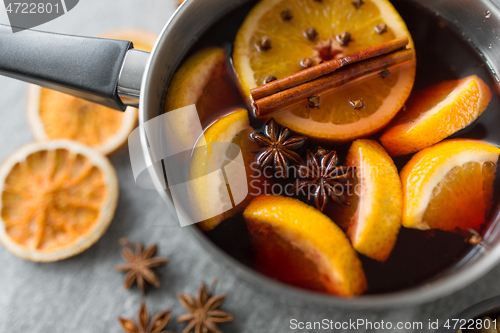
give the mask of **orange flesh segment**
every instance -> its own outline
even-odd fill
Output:
[[[355,216],[358,209],[359,201],[359,194],[354,193],[355,189],[359,189],[360,183],[358,178],[355,172],[351,180],[352,185],[349,194],[353,195],[346,195],[346,199],[349,205],[345,205],[331,204],[326,206],[324,211],[326,215],[332,218],[338,226],[342,228],[345,232],[348,230]]]
[[[172,111],[190,105],[195,104],[199,116],[203,127],[207,126],[223,114],[233,108],[244,104],[237,89],[229,67],[224,49],[217,47],[209,47],[199,51],[187,59],[177,71],[171,81],[165,102],[165,112]]]
[[[432,196],[423,218],[424,222],[428,224],[430,228],[437,228],[449,231],[454,231],[458,228],[464,230],[471,228],[479,230],[481,225],[485,223],[492,208],[493,189],[497,165],[491,162],[486,162],[481,164],[474,162],[469,162],[459,167],[455,167],[446,174],[445,179],[434,188]]]
[[[2,195],[3,208],[1,212],[2,218],[6,226],[6,232],[12,240],[27,249],[34,249],[48,253],[53,252],[74,242],[79,238],[90,233],[100,218],[100,206],[106,201],[108,193],[102,172],[96,167],[83,155],[70,153],[66,150],[59,150],[41,151],[29,155],[25,161],[16,164],[7,177]]]
[[[255,253],[255,269],[261,273],[269,277],[301,288],[323,292],[328,292],[325,286],[328,282],[328,278],[319,272],[314,262],[306,258],[302,251],[285,240],[270,228],[263,227],[255,230],[249,230],[252,237],[252,243]]]
[[[386,99],[391,93],[392,88],[396,85],[399,77],[399,68],[394,68],[392,74],[384,78],[377,74],[368,76],[339,88],[337,88],[320,95],[321,108],[307,108],[302,105],[298,105],[290,109],[290,112],[299,117],[319,123],[330,123],[338,125],[349,124],[355,123],[377,112]],[[364,107],[357,109],[353,109],[351,102],[360,99],[364,100]]]
[[[380,8],[372,1],[366,1],[359,11],[349,1],[343,2],[335,0],[312,1],[304,0],[287,0],[283,1],[266,1],[256,6],[248,17],[255,21],[254,13],[266,6],[268,11],[258,18],[258,22],[245,22],[243,29],[250,29],[250,24],[258,24],[248,42],[248,48],[256,86],[262,85],[266,76],[273,75],[279,79],[290,75],[304,69],[300,64],[301,60],[308,57],[313,59],[316,63],[354,53],[366,48],[395,38],[397,33],[391,28],[391,22],[387,22],[388,28],[386,32],[382,34],[375,33],[374,28],[377,24],[384,23],[384,19],[381,15]],[[345,31],[350,32],[352,39],[347,46],[341,46],[335,36]],[[271,39],[271,49],[261,52],[257,46],[262,37],[267,37]],[[285,22],[278,18],[282,10],[291,10],[294,19]],[[304,32],[309,28],[313,28],[319,33],[314,42],[305,37]],[[326,58],[321,51],[328,49],[332,50]],[[244,36],[237,36],[237,43],[243,43],[239,40]],[[242,52],[242,49],[234,51]],[[235,61],[239,61],[238,57]]]
[[[256,237],[255,241],[257,266],[273,277],[282,278],[295,285],[316,290],[325,290],[329,293],[346,297],[350,297],[361,294],[368,288],[361,262],[346,236],[336,224],[318,210],[296,199],[272,195],[261,195],[254,199],[244,211],[243,216],[251,235]],[[288,273],[297,275],[287,277]]]
[[[351,190],[352,195],[348,195],[348,200],[351,205],[335,206],[329,209],[327,214],[345,230],[356,250],[370,258],[383,262],[389,257],[396,243],[401,225],[401,220],[403,201],[401,183],[396,166],[380,144],[371,140],[361,139],[353,142],[346,159],[346,165],[355,168],[355,176]]]
[[[408,228],[412,228],[424,230],[435,228],[452,231],[456,229],[476,228],[485,222],[490,213],[496,166],[500,153],[500,148],[496,146],[480,140],[466,139],[450,139],[439,143],[425,149],[414,155],[403,168],[400,173],[403,189],[403,225]]]
[[[226,61],[218,64],[211,75],[210,80],[204,89],[202,94],[196,102],[197,111],[202,121],[202,126],[205,126],[214,121],[223,113],[228,110],[237,106],[244,104],[237,89],[228,65]]]

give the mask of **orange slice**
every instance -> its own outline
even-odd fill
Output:
[[[453,140],[447,140],[425,149],[414,155],[401,172],[404,202],[403,211],[403,225],[408,228],[427,229],[439,229],[453,231],[457,228],[464,229],[472,228],[477,229],[485,222],[491,210],[494,183],[497,164],[500,153],[500,148],[482,141],[465,139],[457,139]]]
[[[310,289],[322,291],[341,296],[349,297],[361,294],[368,288],[362,265],[344,232],[332,221],[325,215],[318,210],[296,199],[271,195],[262,195],[257,197],[248,205],[243,214],[252,238],[256,253],[256,268],[267,275],[298,286]]]
[[[436,143],[469,125],[480,116],[487,107],[492,97],[492,91],[477,75],[472,75],[459,80],[443,82],[411,97],[408,102],[406,110],[400,112],[391,125],[385,131],[380,140],[391,156],[398,156],[413,153]]]
[[[233,56],[234,67],[245,96],[250,99],[250,89],[262,85],[268,75],[279,79],[300,71],[304,59],[309,59],[316,63],[351,54],[382,42],[405,36],[410,38],[409,48],[415,48],[411,36],[403,20],[388,0],[367,0],[357,9],[351,1],[329,0],[316,1],[310,0],[263,0],[255,6],[245,20],[237,34]],[[416,60],[390,69],[391,74],[385,77],[375,74],[320,95],[320,108],[309,108],[306,101],[272,115],[274,119],[282,125],[309,137],[334,142],[345,142],[371,134],[386,126],[404,104],[410,93],[414,83]],[[346,45],[341,45],[336,36],[349,31],[352,40]],[[311,39],[304,35],[310,29],[315,29],[317,36]],[[382,24],[386,24],[386,31],[378,35],[375,28]],[[270,42],[269,49],[259,46],[265,36]],[[362,99],[362,107],[354,108],[352,103]],[[289,20],[284,19],[282,14],[287,11],[292,16]]]
[[[92,147],[104,154],[110,154],[123,145],[136,124],[138,114],[136,108],[128,107],[124,113],[112,109],[52,90],[33,85],[28,85],[27,92],[27,113],[28,123],[33,135],[36,140],[55,139],[67,139],[74,140]],[[146,51],[150,51],[154,44],[156,37],[152,32],[136,29],[121,29],[105,33],[101,36],[105,38],[132,40],[135,48]]]
[[[168,89],[165,101],[165,112],[173,111],[191,105],[196,105],[199,119],[203,127],[207,126],[223,114],[238,106],[243,105],[239,93],[232,80],[225,51],[219,47],[209,47],[199,51],[187,59],[174,75]],[[198,139],[197,123],[193,121],[189,113],[176,112],[176,117],[174,121],[178,126],[172,130],[177,132],[176,137],[183,139],[189,145]]]
[[[327,214],[333,218],[337,223],[347,229],[347,233],[355,249],[360,253],[382,262],[388,258],[396,242],[401,225],[402,211],[403,204],[401,183],[396,166],[385,150],[377,142],[370,140],[355,140],[351,146],[346,159],[346,166],[355,167],[356,178],[352,191],[352,195],[348,197],[349,206],[332,206]]]
[[[97,241],[107,229],[114,215],[118,197],[118,184],[115,172],[112,166],[104,156],[88,147],[73,141],[65,140],[56,140],[30,143],[16,150],[4,161],[0,168],[0,191],[1,195],[0,242],[12,253],[24,259],[41,262],[57,261],[81,253]]]
[[[254,159],[253,151],[257,151],[260,147],[248,137],[252,130],[249,124],[248,113],[246,109],[239,109],[220,118],[209,127],[205,131],[192,155],[189,172],[191,180],[189,190],[189,195],[191,203],[191,211],[197,221],[204,220],[197,225],[204,231],[212,230],[225,219],[234,215],[244,209],[253,196],[248,185],[255,180],[259,181],[259,177],[253,177],[255,170],[250,166]],[[237,164],[227,167],[227,163],[234,161],[238,163],[232,147],[223,143],[232,143],[238,145],[241,150],[244,166],[240,168]],[[207,176],[220,171],[219,166],[224,166],[224,173],[217,176]],[[244,195],[242,199],[238,194]],[[240,200],[235,199],[239,196]]]

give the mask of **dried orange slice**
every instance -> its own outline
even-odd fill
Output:
[[[357,8],[351,1],[329,0],[316,1],[308,0],[263,0],[255,6],[245,20],[237,34],[233,56],[234,67],[245,95],[250,99],[250,89],[262,85],[267,77],[271,76],[279,79],[300,71],[305,59],[310,59],[313,63],[317,63],[357,52],[368,47],[396,38],[406,36],[410,38],[409,48],[414,48],[410,33],[400,16],[388,0],[366,0]],[[307,107],[307,101],[273,114],[273,118],[282,125],[309,137],[334,142],[344,142],[372,134],[387,125],[401,108],[408,97],[413,86],[417,61],[414,59],[408,63],[390,69],[391,74],[386,76],[375,74],[320,95],[319,109]],[[340,37],[346,32],[350,33],[351,41],[347,43]],[[376,27],[386,27],[378,33]],[[315,33],[310,35],[313,28]]]
[[[344,232],[331,220],[318,210],[296,199],[271,195],[262,195],[255,198],[244,211],[243,215],[248,227],[256,253],[256,268],[263,273],[271,277],[305,288],[322,291],[341,296],[349,297],[361,294],[367,289],[366,279],[361,263]]]
[[[485,222],[491,210],[494,184],[497,163],[500,153],[500,148],[482,141],[466,139],[457,139],[453,140],[447,140],[425,149],[414,155],[402,170],[400,174],[402,182],[404,202],[403,211],[403,225],[409,228],[424,229],[439,229],[451,231],[472,228],[477,229]]]
[[[34,85],[28,85],[27,94],[27,113],[28,123],[33,135],[36,140],[55,139],[67,139],[74,140],[92,147],[104,154],[110,154],[124,144],[127,140],[128,136],[135,126],[137,121],[138,112],[136,108],[128,107],[124,113],[59,92]],[[156,37],[152,32],[136,29],[121,29],[105,33],[101,36],[105,38],[132,40],[135,48],[146,51],[150,51],[154,44]]]
[[[118,197],[118,183],[114,169],[106,157],[88,147],[73,141],[65,140],[50,140],[28,144],[16,150],[4,161],[0,168],[0,191],[1,195],[0,242],[12,253],[24,259],[41,262],[57,261],[81,253],[97,241],[107,229],[114,215]]]
[[[413,153],[436,143],[469,125],[480,116],[487,107],[492,97],[492,92],[485,82],[474,74],[463,79],[443,82],[411,97],[408,102],[405,110],[400,112],[393,122],[385,131],[380,140],[391,156],[398,156]]]
[[[402,209],[403,205],[401,183],[396,166],[385,150],[374,140],[355,140],[349,150],[346,160],[346,165],[355,167],[355,183],[353,184],[352,195],[348,196],[349,205],[340,206],[336,205],[331,207],[327,214],[333,218],[338,224],[347,229],[347,233],[355,249],[360,253],[382,262],[388,258],[396,242],[401,225]]]

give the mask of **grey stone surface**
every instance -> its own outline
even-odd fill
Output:
[[[428,320],[443,319],[473,303],[500,293],[500,266],[494,269],[480,280],[452,295],[432,303],[412,307],[386,310],[380,309],[357,311],[333,308],[320,311],[289,307],[285,304],[277,304],[244,285],[210,258],[181,227],[168,227],[162,222],[168,214],[163,204],[155,192],[137,188],[132,178],[127,149],[123,149],[110,157],[120,180],[120,199],[115,219],[102,239],[84,253],[71,259],[49,264],[38,264],[18,259],[0,246],[0,333],[37,332],[43,333],[76,332],[80,333],[121,332],[116,316],[135,317],[141,298],[146,300],[152,313],[172,307],[174,317],[184,312],[176,297],[176,291],[195,293],[201,280],[211,281],[214,276],[219,277],[218,291],[229,293],[223,308],[234,314],[235,322],[220,325],[224,332],[299,332],[290,329],[289,322],[294,318],[300,321],[317,321],[325,318],[338,321],[361,318],[373,321],[422,321],[426,327]],[[159,32],[174,10],[174,0],[81,0],[77,7],[67,14],[40,27],[40,30],[86,35],[95,35],[107,29],[125,26],[135,26]],[[148,243],[159,242],[159,254],[170,257],[170,263],[159,270],[163,284],[160,289],[152,289],[145,298],[135,288],[126,292],[122,287],[123,275],[112,270],[120,261],[118,238],[126,236],[133,240]],[[32,141],[24,112],[25,83],[0,77],[0,161],[20,145]],[[179,332],[184,328],[172,319],[167,328]],[[0,9],[0,23],[8,23],[4,9]],[[392,330],[396,332],[417,332],[417,330]],[[422,332],[432,332],[425,328]]]

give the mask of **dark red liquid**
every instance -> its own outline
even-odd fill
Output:
[[[500,122],[500,102],[494,82],[480,55],[448,24],[435,15],[407,0],[394,0],[392,2],[407,24],[416,45],[417,57],[417,71],[414,92],[447,80],[460,78],[473,74],[477,75],[490,85],[494,94],[491,103],[479,119],[465,129],[453,135],[452,139],[458,137],[480,139],[500,145],[500,132],[497,127]],[[440,231],[424,231],[402,228],[396,245],[387,261],[382,263],[360,255],[369,285],[368,293],[381,293],[405,289],[425,282],[437,276],[465,256],[472,248],[460,234]],[[264,274],[301,287],[307,286],[284,276],[302,274],[296,272],[297,267],[281,265],[282,276],[278,276],[264,267],[255,267],[255,257],[261,255],[253,250],[249,233],[241,214],[226,220],[214,229],[206,234],[216,245],[246,265],[260,270]],[[204,34],[189,53],[190,55],[202,48],[215,45],[223,47],[229,55],[238,29],[248,12],[255,3],[251,3],[224,17]],[[325,148],[336,150],[343,160],[350,145],[333,145]],[[400,170],[412,156],[395,157],[394,161]],[[286,262],[288,253],[276,253],[276,261]],[[250,121],[255,129],[260,129],[263,124],[254,119]],[[308,148],[314,150],[317,146],[311,141]],[[249,107],[240,104],[233,107]],[[378,134],[371,138],[378,139]],[[498,190],[498,174],[496,188]]]

